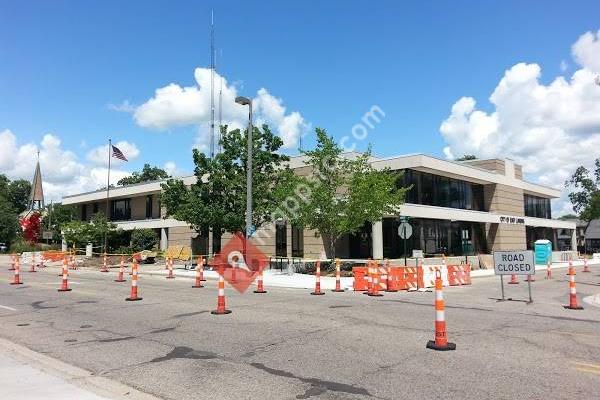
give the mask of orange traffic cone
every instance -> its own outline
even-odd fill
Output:
[[[320,281],[321,273],[320,264],[320,260],[317,260],[316,263],[315,284],[315,290],[309,294],[314,295],[324,295],[325,293],[321,290]]]
[[[368,293],[368,296],[376,297],[380,297],[384,295],[379,291],[380,289],[380,283],[379,285],[380,278],[380,274],[379,267],[376,261],[374,263],[373,261],[372,274],[372,289],[370,293]]]
[[[11,256],[11,266],[8,270],[10,271],[14,271],[15,269],[15,265],[16,255],[13,253]]]
[[[344,292],[344,291],[341,287],[341,261],[338,259],[335,260],[336,274],[336,280],[335,289],[331,290],[334,292]]]
[[[62,273],[62,281],[61,288],[57,291],[62,292],[70,291],[73,289],[69,288],[68,281],[68,262],[66,258],[66,256],[63,262]]]
[[[107,255],[108,254],[104,253],[103,260],[103,264],[101,270],[99,271],[105,273],[109,272],[107,265]]]
[[[11,281],[11,285],[19,285],[23,284],[23,283],[20,278],[20,265],[18,255],[15,260],[14,273],[14,279],[12,283]]]
[[[535,271],[534,269],[534,274],[530,275],[527,275],[527,278],[523,281],[528,282],[535,282]]]
[[[390,261],[387,258],[385,261],[387,276],[386,288],[386,292],[398,292],[398,288],[396,276],[393,275],[393,272]]]
[[[511,276],[511,280],[507,283],[510,284],[519,284],[519,281],[517,279],[517,275],[513,274]]]
[[[587,258],[584,258],[584,268],[582,272],[586,273],[590,273],[591,272],[588,266]]]
[[[225,301],[225,283],[223,275],[223,266],[219,266],[220,269],[218,285],[218,294],[217,309],[210,312],[212,313],[210,314],[217,315],[229,314],[233,311],[226,309]]]
[[[197,265],[195,271],[195,285],[191,286],[194,288],[202,288],[205,286],[202,284],[203,278],[203,257],[198,257]]]
[[[448,342],[446,329],[445,314],[445,307],[443,295],[443,290],[441,274],[440,270],[436,270],[435,289],[435,309],[436,313],[435,324],[435,340],[427,342],[426,348],[443,351],[452,350],[456,350],[456,344]]]
[[[77,268],[76,263],[76,259],[74,254],[70,256],[70,261],[71,261],[70,265],[70,269],[72,270],[76,270]]]
[[[257,289],[253,291],[255,292],[253,293],[262,294],[266,293],[268,292],[264,290],[263,279],[263,272],[262,268],[260,269],[259,270],[257,280]]]
[[[580,310],[584,309],[582,308],[584,307],[579,306],[577,300],[576,288],[575,277],[575,268],[571,265],[569,268],[569,281],[570,295],[569,300],[570,298],[570,302],[569,306],[564,306],[565,309]]]
[[[120,265],[117,279],[115,279],[115,282],[123,282],[127,281],[124,278],[124,256],[122,256],[120,261]]]
[[[35,256],[32,252],[32,257],[31,264],[29,272],[38,272],[35,269]]]
[[[546,278],[547,279],[552,279],[552,266],[551,261],[548,261],[547,265]]]
[[[133,262],[132,269],[131,288],[130,297],[126,298],[126,301],[137,301],[142,300],[142,298],[138,296],[138,267],[137,262],[134,257]]]
[[[174,279],[175,277],[173,274],[173,261],[172,259],[168,259],[168,274],[166,278],[169,279]]]

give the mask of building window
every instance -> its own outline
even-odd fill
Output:
[[[122,199],[120,200],[113,200],[111,203],[111,220],[117,221],[124,220],[130,220],[131,216],[130,199]]]
[[[87,206],[86,204],[82,204],[81,207],[81,220],[83,221],[87,221]]]
[[[93,214],[97,214],[99,209],[99,205],[98,203],[94,203],[93,206]]]
[[[287,225],[285,221],[276,221],[276,233],[275,237],[276,247],[276,256],[281,257],[287,257]]]
[[[461,180],[444,177],[410,169],[404,170],[404,178],[399,183],[406,187],[411,187],[406,196],[406,202],[409,203],[470,210],[483,211],[483,186],[481,185]]]
[[[153,197],[152,195],[148,195],[147,197],[146,195],[146,219],[150,219],[152,218],[153,210]]]
[[[303,240],[304,236],[303,229],[300,227],[292,226],[291,230],[292,250],[291,248],[292,253],[292,257],[304,257],[304,245]]]
[[[541,218],[547,219],[551,219],[551,206],[550,199],[530,195],[524,194],[524,208],[525,216]]]

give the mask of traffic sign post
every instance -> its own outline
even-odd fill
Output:
[[[535,275],[535,265],[533,251],[513,250],[515,251],[495,251],[493,254],[495,275],[499,275],[501,283],[502,301],[504,301],[505,297],[503,277],[505,275]],[[527,279],[528,283],[529,303],[533,303],[531,288],[531,279]]]
[[[405,267],[407,264],[407,239],[409,239],[412,235],[413,231],[412,226],[406,221],[408,221],[408,217],[400,217],[401,224],[400,222],[398,229],[398,233],[399,237],[403,239],[404,243],[404,255]]]

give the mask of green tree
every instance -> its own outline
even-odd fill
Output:
[[[325,130],[316,128],[317,144],[314,150],[301,152],[308,157],[307,165],[311,167],[311,172],[308,176],[296,177],[294,185],[304,190],[295,189],[295,193],[301,192],[298,210],[287,217],[296,225],[317,230],[327,242],[331,254],[335,257],[335,245],[342,235],[356,233],[366,222],[375,223],[385,216],[398,214],[399,205],[403,204],[407,188],[398,188],[397,183],[402,174],[388,169],[375,170],[369,162],[371,155],[371,149],[354,159],[350,159],[342,157],[342,150],[332,137],[328,136]]]
[[[11,182],[8,188],[9,199],[15,208],[18,213],[19,213],[27,209],[29,201],[29,197],[31,192],[31,183],[28,181],[23,179],[19,179]]]
[[[159,240],[158,234],[152,229],[134,229],[131,233],[131,247],[132,251],[136,252],[144,250],[151,250],[155,248],[158,244]]]
[[[27,181],[21,180],[17,180],[12,182],[4,175],[0,173],[0,242],[10,244],[15,238],[20,229],[18,220],[20,212],[26,209],[31,186]]]
[[[476,160],[477,158],[477,156],[469,154],[466,154],[461,157],[456,159],[455,161],[463,161]]]
[[[123,178],[118,181],[116,185],[120,186],[134,184],[165,179],[170,178],[170,175],[164,170],[158,167],[153,167],[148,164],[144,164],[142,171],[138,172],[138,171],[133,172],[132,175]]]
[[[70,205],[63,205],[60,203],[55,203],[47,207],[42,222],[42,230],[49,230],[53,232],[54,240],[60,240],[62,227],[68,223],[74,221],[77,215],[75,208]]]
[[[85,247],[88,243],[92,243],[96,247],[100,246],[104,244],[104,237],[107,233],[110,244],[111,238],[121,235],[121,230],[116,230],[116,225],[108,221],[103,214],[97,213],[92,218],[90,222],[78,221],[74,221],[64,224],[62,228],[67,242],[70,247],[73,243],[79,248]]]
[[[18,219],[18,215],[10,202],[4,197],[0,194],[0,242],[10,245],[13,241],[17,235],[19,228]]]
[[[212,159],[194,148],[193,157],[197,182],[188,188],[181,180],[171,179],[162,185],[163,190],[161,201],[165,208],[167,215],[188,223],[198,232],[207,232],[211,227],[214,231],[235,233],[245,231],[247,151],[247,129],[243,132],[237,129],[224,134],[221,141],[222,151]],[[290,159],[286,156],[277,153],[283,144],[282,140],[271,132],[267,125],[263,125],[261,130],[257,126],[253,130],[253,225],[257,228],[270,221],[273,212],[278,205],[275,188],[290,175],[289,169],[282,164]]]
[[[569,198],[573,206],[573,210],[580,215],[581,219],[588,222],[592,220],[600,217],[600,158],[595,160],[594,176],[591,176],[589,170],[583,166],[578,167],[570,179],[565,182],[565,187],[574,189],[569,195]]]

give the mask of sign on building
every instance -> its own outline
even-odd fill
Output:
[[[493,254],[495,274],[498,275],[535,275],[535,264],[533,251],[526,250],[528,251],[514,250],[516,251],[495,251]]]

